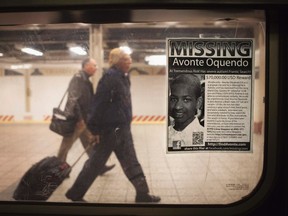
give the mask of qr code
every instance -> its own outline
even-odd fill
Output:
[[[202,132],[193,132],[192,135],[192,145],[203,145],[203,143],[204,133]]]

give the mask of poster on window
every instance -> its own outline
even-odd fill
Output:
[[[227,151],[250,152],[252,148],[252,136],[253,84],[254,70],[253,49],[254,43],[253,39],[249,39],[197,38],[168,38],[166,41],[167,50],[168,82],[168,111],[169,119],[167,127],[168,139],[168,152],[215,151]]]

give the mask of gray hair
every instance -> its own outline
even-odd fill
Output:
[[[111,50],[109,56],[109,64],[110,66],[114,66],[114,65],[118,64],[119,60],[123,57],[127,55],[122,49],[119,48],[115,48]]]

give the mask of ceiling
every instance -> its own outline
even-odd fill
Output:
[[[103,52],[105,61],[110,50],[121,45],[127,45],[133,50],[132,57],[134,62],[145,63],[144,58],[148,55],[165,54],[166,42],[166,38],[173,37],[200,37],[241,38],[254,37],[255,25],[257,22],[258,17],[254,18],[254,11],[252,14],[238,13],[222,14],[223,18],[219,14],[203,13],[187,11],[179,12],[170,14],[170,11],[164,13],[155,11],[151,14],[144,10],[129,14],[135,21],[128,23],[124,22],[112,24],[94,24],[76,23],[56,24],[48,24],[44,23],[40,24],[16,25],[12,22],[5,25],[3,23],[3,14],[0,14],[0,53],[4,54],[0,58],[0,63],[8,64],[13,63],[25,63],[29,62],[38,63],[45,63],[71,61],[80,61],[86,56],[80,56],[73,54],[69,51],[69,46],[76,44],[86,49],[88,53],[92,51],[90,39],[95,36],[90,29],[96,29],[101,33],[95,37],[99,39],[94,44],[94,46],[102,44]],[[31,47],[43,52],[44,56],[34,56],[21,52],[22,47]],[[25,23],[33,23],[32,20],[27,21],[26,19],[34,19],[31,16],[27,17],[18,15],[23,18]],[[34,14],[36,19],[41,23],[40,15]],[[162,20],[173,20],[178,20],[167,22]],[[163,13],[163,17],[158,15]],[[18,22],[22,23],[18,18]],[[169,16],[174,16],[173,19]],[[55,23],[62,23],[58,21]],[[240,18],[236,17],[243,16]]]

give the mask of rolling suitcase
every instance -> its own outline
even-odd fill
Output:
[[[80,159],[85,153],[87,149],[77,158],[77,159],[72,166],[65,162],[60,161],[56,156],[50,156],[46,157],[35,164],[27,171],[21,179],[18,185],[13,194],[13,198],[16,200],[37,201],[46,201],[64,180],[64,179],[68,177],[72,169]]]

